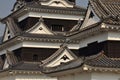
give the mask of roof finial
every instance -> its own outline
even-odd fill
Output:
[[[40,22],[44,22],[43,17],[42,19],[42,15],[39,19]]]

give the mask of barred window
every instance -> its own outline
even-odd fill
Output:
[[[56,31],[64,31],[64,29],[63,25],[61,25],[57,24],[59,25],[55,24],[51,26],[51,30]]]

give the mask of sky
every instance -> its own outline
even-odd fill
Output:
[[[6,0],[1,0],[0,5],[0,18],[3,18],[11,13],[11,11],[16,0],[8,0],[10,1]],[[87,4],[88,0],[77,0],[77,5],[84,7],[86,7],[88,3]],[[0,23],[0,36],[3,34],[4,30],[4,25]]]

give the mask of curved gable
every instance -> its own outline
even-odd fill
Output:
[[[49,6],[60,7],[73,7],[73,5],[68,3],[67,1],[63,0],[50,0],[47,2],[41,2],[41,5]]]

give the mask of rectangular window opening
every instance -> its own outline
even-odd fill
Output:
[[[56,31],[58,31],[63,32],[64,30],[64,26],[63,25],[55,24],[51,26],[51,30]]]

